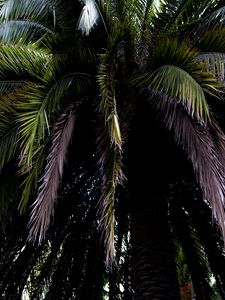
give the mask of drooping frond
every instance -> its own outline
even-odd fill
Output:
[[[116,67],[114,58],[117,54],[116,48],[117,44],[111,44],[111,49],[106,51],[102,56],[102,61],[99,69],[98,80],[100,91],[100,113],[102,114],[105,124],[105,129],[103,129],[103,133],[99,141],[99,148],[100,158],[99,163],[101,170],[103,180],[102,183],[102,194],[99,202],[100,224],[104,237],[106,253],[106,264],[111,268],[114,256],[114,228],[115,224],[114,209],[114,205],[117,185],[122,183],[123,179],[122,166],[121,159],[122,161],[122,140],[118,116],[116,98]]]
[[[1,23],[0,26],[0,40],[5,42],[6,43],[27,42],[25,43],[36,41],[41,38],[46,34],[50,35],[54,35],[53,31],[47,27],[41,24],[34,21],[26,20],[10,20],[5,23]]]
[[[46,137],[46,132],[49,128],[51,114],[54,114],[59,108],[61,103],[68,100],[65,94],[70,88],[74,89],[77,96],[81,92],[83,87],[87,87],[89,80],[85,74],[74,73],[59,79],[57,82],[53,81],[49,86],[30,84],[25,94],[23,91],[19,93],[20,101],[18,105],[18,119],[20,130],[20,134],[23,139],[21,144],[22,154],[21,161],[24,166],[32,166],[32,158],[34,154],[36,145],[40,146],[42,138]]]
[[[106,254],[106,265],[111,269],[115,254],[114,238],[115,218],[115,203],[117,186],[123,183],[124,177],[122,170],[121,154],[119,149],[112,145],[108,135],[107,131],[106,129],[104,135],[100,136],[98,144],[100,157],[99,164],[102,176],[102,185],[101,196],[99,201],[99,205],[100,227],[104,241]]]
[[[45,108],[45,104],[46,104],[44,100],[46,95],[46,89],[42,86],[37,86],[34,84],[29,84],[26,90],[26,94],[23,89],[23,91],[19,93],[20,101],[17,107],[18,111],[17,115],[17,119],[19,126],[19,130],[21,141],[21,165],[24,167],[24,171],[28,167],[29,169],[32,165],[32,161],[36,144],[39,147],[41,139],[45,136],[45,130],[49,127],[48,119]]]
[[[217,227],[215,223],[213,223],[210,206],[202,198],[203,196],[199,188],[194,183],[186,179],[181,182],[177,183],[173,188],[173,205],[176,203],[183,207],[183,213],[188,214],[191,219],[191,223],[192,227],[196,229],[196,233],[199,237],[199,239],[204,247],[206,255],[207,255],[210,267],[215,278],[217,286],[220,287],[218,290],[222,298],[224,282],[225,278],[224,276],[225,268],[225,251],[223,243],[220,232]],[[178,222],[178,226],[180,225]]]
[[[0,46],[0,62],[1,60],[0,69],[0,80],[11,80],[15,81],[17,79],[21,81],[24,80],[43,80],[43,75],[50,56],[49,52],[43,49],[38,49],[34,44],[24,45],[20,43],[12,45],[1,43]]]
[[[220,24],[222,25],[225,19],[225,7],[223,4],[222,6],[208,14],[206,9],[206,15],[203,21],[207,27],[211,23],[216,24]]]
[[[182,146],[192,163],[195,174],[203,192],[205,198],[210,204],[212,208],[212,212],[214,217],[221,229],[225,241],[225,220],[224,205],[225,207],[224,198],[225,192],[224,185],[225,181],[224,174],[224,157],[225,141],[224,139],[220,141],[220,145],[216,145],[210,132],[206,125],[201,125],[187,115],[186,115],[181,106],[172,99],[168,101],[154,101],[156,109],[161,115],[168,129],[173,130],[175,139],[178,145]]]
[[[11,84],[3,84],[2,88],[2,92],[4,93],[8,92],[7,96],[2,95],[0,98],[0,147],[1,151],[0,162],[0,170],[7,162],[13,158],[17,150],[18,142],[18,127],[15,121],[15,107],[17,104],[16,98],[12,96],[16,89],[17,85],[13,83]],[[13,90],[14,86],[15,90]]]
[[[193,283],[195,292],[197,297],[204,300],[211,299],[216,299],[216,295],[218,297],[216,286],[211,286],[211,279],[213,275],[205,249],[198,235],[198,233],[192,222],[192,215],[186,209],[183,202],[189,201],[193,201],[192,199],[188,199],[178,190],[175,189],[178,187],[173,187],[171,194],[170,205],[169,205],[171,221],[172,223],[173,231],[180,244],[183,249],[190,274],[191,275],[189,280],[191,279]],[[182,195],[186,199],[181,199]],[[195,197],[192,194],[191,197]]]
[[[45,19],[48,15],[49,11],[52,7],[52,5],[50,1],[44,0],[28,0],[30,1],[24,0],[17,1],[13,0],[6,0],[2,6],[0,12],[0,18],[4,21],[15,19],[28,18],[36,20],[41,19]]]
[[[11,128],[11,126],[9,132],[5,133],[5,135],[1,137],[0,138],[0,146],[1,150],[0,163],[0,171],[3,166],[6,163],[11,159],[13,158],[16,152],[18,144],[18,132],[16,128]]]
[[[42,183],[38,191],[37,197],[32,207],[32,211],[29,225],[30,231],[29,235],[31,240],[37,241],[40,243],[44,237],[47,230],[49,226],[51,218],[54,214],[54,205],[57,198],[57,193],[59,186],[63,173],[63,168],[68,150],[69,143],[72,137],[73,130],[76,119],[76,112],[73,107],[69,107],[60,117],[59,121],[57,122],[53,131],[52,146],[49,154],[47,158],[47,162],[44,173],[42,179]]]
[[[33,157],[32,162],[32,166],[28,168],[24,168],[20,166],[19,173],[20,176],[23,180],[21,184],[22,193],[21,196],[19,203],[18,208],[20,212],[21,213],[25,212],[29,203],[29,201],[32,201],[38,187],[38,181],[40,177],[43,167],[45,158],[46,146],[46,142],[40,146],[38,147],[36,146]]]
[[[193,77],[184,70],[176,66],[170,65],[164,65],[155,71],[151,74],[147,74],[142,76],[138,80],[140,85],[145,87],[150,93],[153,98],[157,96],[161,98],[166,102],[170,102],[170,99],[173,99],[179,103],[180,102],[188,113],[197,117],[200,122],[206,121],[209,117],[209,112],[208,107],[203,90],[199,84],[195,81]]]
[[[224,53],[225,41],[224,36],[225,38],[225,27],[223,26],[219,26],[215,25],[210,27],[202,28],[198,28],[195,30],[196,38],[193,39],[193,44],[197,47],[203,52],[215,52]]]

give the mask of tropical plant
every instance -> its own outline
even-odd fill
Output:
[[[124,240],[123,229],[127,236],[126,216],[129,212],[134,276],[132,280],[135,299],[180,299],[175,260],[176,243],[180,244],[185,254],[192,277],[196,295],[200,299],[215,299],[218,293],[209,284],[210,277],[214,276],[219,294],[223,296],[224,274],[213,253],[213,248],[224,263],[224,252],[220,237],[225,239],[224,190],[224,152],[225,144],[220,117],[224,87],[225,33],[225,7],[222,0],[200,0],[197,5],[193,0],[170,0],[156,2],[152,0],[126,1],[100,1],[86,0],[83,4],[79,1],[45,0],[8,0],[1,3],[0,46],[0,83],[1,99],[0,142],[1,156],[0,163],[2,180],[1,195],[1,217],[4,226],[9,229],[17,209],[28,218],[28,248],[37,257],[41,253],[48,256],[52,249],[59,249],[55,257],[69,257],[62,254],[72,252],[70,242],[72,232],[68,232],[65,243],[57,241],[61,248],[53,247],[54,239],[47,243],[50,231],[57,223],[52,221],[58,193],[63,189],[66,157],[71,165],[77,162],[89,162],[96,171],[100,180],[91,182],[100,190],[96,194],[98,206],[97,224],[104,242],[105,259],[108,270],[114,270],[113,260]],[[202,213],[188,206],[188,200],[183,204],[175,194],[168,196],[168,185],[190,180],[190,202],[196,198],[194,174],[202,191],[196,201],[200,207],[200,198],[206,210],[200,224],[196,221]],[[210,231],[208,211],[210,207],[215,223],[213,230],[215,240],[210,236],[202,238],[202,223]],[[13,297],[6,284],[11,273],[2,280],[2,296]],[[50,280],[58,275],[66,262],[62,260],[60,269],[53,267],[54,275],[50,275]],[[15,253],[21,257],[22,249],[9,248],[15,263]],[[37,254],[32,243],[45,247],[45,251]],[[71,295],[63,295],[64,299],[74,298],[77,290],[69,289]],[[18,288],[14,280],[15,293],[20,293],[25,281]],[[54,298],[54,284],[46,299]],[[118,217],[124,203],[128,212]],[[65,267],[68,272],[64,279],[68,281],[73,271]],[[129,201],[124,201],[124,189],[128,195]],[[63,196],[65,207],[70,199]],[[114,247],[115,235],[120,246]],[[31,269],[27,269],[25,274],[30,274]],[[81,254],[73,253],[73,258]],[[3,268],[9,265],[2,263]],[[115,286],[112,279],[111,286]]]

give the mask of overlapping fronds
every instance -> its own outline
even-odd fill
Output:
[[[23,83],[16,82],[5,83],[4,80],[0,89],[2,88],[2,93],[5,95],[1,95],[0,100],[0,145],[1,150],[0,163],[0,169],[11,159],[13,158],[15,154],[18,149],[18,127],[15,121],[16,106],[19,100],[13,94],[19,89],[20,89]]]
[[[35,144],[39,147],[41,139],[45,137],[45,130],[49,127],[48,119],[45,108],[45,104],[44,100],[46,95],[46,89],[42,86],[36,86],[36,84],[29,84],[26,90],[26,93],[23,91],[19,94],[20,100],[17,107],[18,111],[18,115],[17,120],[18,120],[20,136],[21,140],[21,164],[26,168],[30,168],[32,165],[32,161],[34,153]]]
[[[170,201],[170,215],[174,234],[178,240],[183,250],[190,274],[190,278],[193,283],[196,296],[200,298],[205,300],[210,299],[216,299],[218,296],[217,290],[217,286],[212,286],[211,279],[213,275],[205,249],[192,222],[192,215],[187,211],[185,206],[187,201],[194,201],[191,199],[186,199],[187,195],[183,196],[180,192],[178,187],[173,187],[173,189]],[[185,199],[180,199],[182,195]],[[194,197],[193,193],[190,197]]]
[[[0,39],[5,42],[7,43],[11,42],[12,43],[20,42],[22,41],[27,43],[31,41],[35,41],[41,38],[45,34],[55,35],[54,34],[52,30],[41,24],[33,21],[23,20],[10,20],[5,23],[1,23],[0,26]]]
[[[173,197],[172,195],[173,207],[177,201],[183,208],[183,212],[190,217],[192,227],[196,229],[196,235],[198,235],[200,241],[205,250],[205,255],[208,259],[209,264],[216,281],[217,286],[220,287],[218,290],[223,299],[223,289],[225,277],[224,278],[225,262],[225,252],[222,239],[218,228],[212,219],[210,206],[202,199],[203,196],[200,189],[191,181],[186,179],[173,186]],[[172,214],[176,213],[172,210]]]
[[[69,88],[75,88],[78,95],[84,85],[83,81],[87,82],[86,76],[81,76],[84,74],[78,74],[74,73],[64,77],[56,82],[53,81],[53,84],[45,86],[42,85],[30,84],[27,89],[25,94],[24,91],[20,92],[20,102],[17,107],[18,109],[18,118],[20,133],[22,140],[22,158],[21,156],[22,165],[28,166],[32,166],[32,158],[34,154],[36,145],[38,148],[42,140],[46,134],[46,130],[49,130],[49,119],[52,113],[56,112],[60,106],[60,101],[65,101],[68,99],[65,95]]]
[[[29,18],[37,20],[38,19],[44,19],[49,16],[48,15],[49,11],[52,7],[52,5],[50,1],[42,0],[29,0],[31,1],[23,0],[17,1],[10,0],[6,0],[2,6],[0,12],[0,16],[3,21],[6,21],[14,19],[25,18]]]
[[[204,92],[201,86],[184,70],[176,66],[170,65],[166,65],[161,67],[151,74],[147,74],[142,76],[139,83],[140,85],[145,87],[151,93],[152,97],[159,97],[164,99],[164,102],[170,102],[172,98],[179,103],[180,102],[190,115],[196,116],[199,121],[206,121],[209,117],[209,112],[208,105],[205,98]]]
[[[45,160],[46,144],[48,143],[46,142],[39,146],[40,147],[35,146],[34,154],[32,160],[32,164],[29,168],[25,167],[22,164],[22,168],[20,165],[19,173],[21,177],[23,180],[21,184],[22,191],[18,207],[20,213],[24,213],[27,209],[28,207],[29,201],[33,201],[32,200],[36,194],[36,191],[38,187],[38,181],[39,181]]]
[[[0,69],[0,76],[1,80],[5,79],[6,80],[13,80],[13,81],[17,79],[21,81],[26,79],[29,80],[36,80],[38,81],[43,80],[43,75],[47,65],[50,55],[48,51],[43,49],[37,49],[35,44],[24,45],[21,43],[19,43],[12,45],[1,43],[0,48],[0,62],[1,60]]]
[[[220,141],[220,145],[215,144],[213,137],[206,125],[202,126],[196,121],[192,119],[185,113],[182,107],[171,99],[168,101],[154,101],[156,109],[159,111],[168,129],[173,130],[177,144],[181,145],[191,161],[199,183],[203,191],[204,196],[211,205],[213,215],[220,227],[225,240],[224,208],[225,204],[224,199],[225,192],[224,187],[224,155],[225,143],[224,138]]]
[[[59,186],[63,173],[63,168],[68,150],[68,148],[72,135],[76,118],[76,112],[73,107],[69,107],[60,117],[53,130],[52,139],[52,145],[49,154],[47,158],[47,162],[44,173],[42,179],[42,183],[38,191],[37,197],[32,207],[32,211],[29,225],[30,231],[30,239],[37,241],[40,243],[44,237],[47,230],[49,226],[51,218],[54,213],[54,205],[57,198],[57,193]]]
[[[218,3],[218,9],[216,6],[215,9],[210,13],[208,13],[206,9],[205,13],[206,15],[204,20],[202,20],[206,22],[205,23],[206,26],[210,24],[211,23],[223,24],[225,17],[225,7],[223,3],[222,5]]]
[[[200,28],[195,30],[195,34],[199,37],[193,40],[193,44],[197,46],[203,52],[217,52],[224,53],[225,41],[224,36],[225,38],[225,27],[214,25],[216,26],[207,27],[204,29]]]
[[[85,1],[63,0],[5,0],[0,2],[0,37],[2,41],[0,45],[0,144],[1,151],[0,167],[7,167],[12,157],[19,166],[19,179],[15,185],[20,212],[25,212],[28,205],[33,204],[29,218],[30,240],[35,240],[46,247],[40,256],[32,244],[22,251],[25,233],[12,252],[12,266],[0,284],[0,296],[19,298],[26,279],[28,287],[30,278],[34,278],[35,290],[32,297],[37,299],[44,290],[48,297],[67,299],[75,295],[81,300],[94,293],[85,293],[85,285],[80,287],[94,270],[86,266],[95,258],[97,250],[94,227],[99,227],[105,244],[106,264],[110,269],[115,253],[115,208],[119,199],[118,188],[125,181],[122,165],[130,162],[123,160],[124,143],[130,140],[129,131],[125,132],[130,114],[138,113],[135,109],[150,97],[148,104],[157,110],[164,125],[174,132],[176,143],[182,147],[191,161],[200,186],[225,237],[224,210],[225,181],[224,176],[224,156],[225,146],[224,135],[212,118],[206,98],[210,93],[210,100],[223,89],[224,73],[225,32],[224,25],[225,12],[223,1],[165,0],[160,1],[148,0]],[[91,221],[85,225],[88,229],[81,232],[75,225],[76,209],[69,213],[69,217],[49,230],[50,243],[42,241],[50,225],[63,176],[63,171],[69,144],[72,139],[77,107],[70,105],[78,102],[82,98],[87,100],[88,108],[98,113],[92,118],[92,125],[100,124],[98,134],[91,133],[97,140],[97,146],[88,153],[82,147],[82,160],[98,157],[99,178],[92,181],[92,187],[98,188],[98,213],[95,226]],[[186,230],[188,240],[194,240],[192,250],[196,264],[204,277],[203,258],[204,248],[192,225],[187,222]],[[89,214],[89,192],[84,184],[82,192],[87,203],[76,205],[85,208],[79,216],[81,223]],[[17,290],[14,276],[19,276],[20,266],[24,271]],[[86,128],[89,116],[85,111],[82,115],[82,125]],[[30,277],[30,267],[38,268],[38,272]],[[61,274],[63,288],[57,286],[57,278]],[[129,76],[138,78],[130,88]],[[207,279],[199,279],[210,292]],[[140,99],[139,86],[146,96]],[[40,264],[45,266],[43,272],[38,273]],[[72,187],[74,183],[74,172],[71,176]],[[68,203],[63,203],[63,208],[68,209]],[[71,162],[78,158],[71,155]],[[4,266],[10,266],[10,258]],[[56,122],[63,108],[64,112]],[[48,255],[56,245],[53,254]],[[30,258],[26,265],[26,255]],[[122,232],[118,240],[122,241]],[[92,218],[97,216],[94,211]]]

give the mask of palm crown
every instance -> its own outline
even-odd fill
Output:
[[[91,144],[91,149],[79,148],[86,160],[85,155],[93,155],[97,160],[101,175],[101,191],[98,201],[98,220],[105,244],[107,265],[111,266],[114,254],[115,203],[119,187],[124,186],[132,193],[127,184],[127,179],[135,182],[142,171],[142,166],[132,171],[132,161],[127,158],[127,153],[131,153],[131,159],[135,159],[134,149],[141,148],[136,152],[141,155],[145,142],[137,144],[136,135],[149,134],[146,127],[143,134],[137,131],[143,128],[136,123],[142,118],[148,118],[147,113],[141,114],[136,112],[148,106],[152,112],[151,116],[171,131],[176,144],[182,148],[191,162],[204,197],[211,208],[215,219],[225,238],[224,213],[224,135],[213,112],[223,99],[225,46],[224,41],[225,30],[224,25],[225,8],[222,1],[201,1],[197,4],[190,0],[182,1],[169,0],[155,5],[154,1],[98,1],[86,0],[83,7],[79,1],[42,0],[30,1],[9,1],[2,2],[0,31],[1,43],[0,50],[1,60],[0,71],[1,111],[0,132],[1,154],[0,165],[4,173],[9,174],[9,165],[13,161],[13,172],[18,174],[15,184],[18,194],[13,196],[20,212],[24,212],[31,207],[29,222],[29,239],[41,243],[50,225],[67,156],[71,162],[78,159],[68,151],[70,143],[75,149],[76,131],[82,123],[81,116],[88,123],[89,117],[96,130],[91,131],[96,142]],[[5,215],[11,191],[5,190],[2,196]],[[81,113],[83,107],[89,107],[87,114]],[[139,159],[143,166],[145,160]]]

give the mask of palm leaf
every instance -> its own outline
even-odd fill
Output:
[[[45,0],[29,0],[31,1],[23,0],[6,0],[2,6],[0,12],[0,18],[4,21],[6,21],[14,19],[29,18],[35,20],[40,20],[46,19],[52,6],[52,5],[49,1]]]
[[[47,63],[50,57],[48,51],[41,49],[37,49],[36,45],[30,43],[29,45],[24,45],[20,43],[13,45],[5,44],[1,43],[0,48],[0,78],[2,79],[15,81],[16,79],[21,80],[27,79],[40,80],[42,81],[44,72],[46,69]]]
[[[206,26],[210,24],[211,23],[218,23],[216,24],[220,23],[222,25],[225,18],[225,7],[223,4],[223,6],[215,10],[209,14],[205,16],[204,21],[204,22]]]
[[[37,197],[33,205],[29,225],[30,231],[29,235],[31,240],[37,241],[40,243],[44,237],[47,230],[49,226],[51,218],[54,213],[54,205],[57,198],[57,193],[59,186],[63,173],[63,168],[68,150],[69,143],[72,137],[73,130],[76,119],[76,112],[73,108],[69,107],[60,117],[59,121],[56,124],[53,131],[52,142],[52,146],[49,154],[47,159],[47,163],[45,169],[42,179],[42,183],[39,189]]]
[[[14,157],[16,152],[18,149],[18,132],[17,128],[11,128],[11,130],[6,134],[2,137],[0,137],[0,150],[1,148],[0,155],[0,171],[4,164],[6,163]]]
[[[106,264],[111,270],[115,254],[114,238],[115,216],[115,204],[116,192],[117,186],[122,184],[124,180],[124,176],[122,170],[121,154],[119,149],[111,144],[107,130],[99,137],[98,144],[99,153],[100,155],[99,164],[102,176],[102,183],[101,196],[99,200],[98,208],[100,220],[100,229],[104,240],[106,255]]]
[[[0,80],[0,96],[2,96],[8,94],[13,91],[15,91],[21,88],[26,82],[25,80]]]
[[[41,38],[45,35],[50,35],[54,36],[55,32],[50,29],[44,25],[41,24],[34,21],[26,20],[11,20],[0,24],[0,39],[6,43],[10,42],[11,43],[21,42],[22,41],[27,43],[31,41],[36,41]]]
[[[155,107],[160,113],[168,129],[173,130],[174,132],[175,139],[178,145],[182,146],[192,163],[196,176],[201,187],[205,198],[208,200],[212,208],[213,215],[220,227],[225,241],[225,225],[224,221],[225,217],[224,208],[225,205],[224,198],[225,191],[224,186],[225,181],[224,174],[224,153],[225,141],[224,139],[220,141],[220,145],[216,145],[210,131],[206,125],[203,126],[192,120],[175,101],[155,101]],[[221,152],[223,155],[221,158]]]
[[[207,255],[196,230],[192,222],[192,217],[187,210],[183,206],[183,200],[182,196],[185,197],[183,194],[175,190],[171,196],[170,205],[171,220],[173,228],[175,235],[178,239],[183,249],[190,273],[196,295],[198,297],[205,300],[210,299],[216,299],[217,293],[216,288],[211,286],[212,269],[211,270]],[[190,201],[192,199],[187,199]]]
[[[175,99],[178,103],[180,102],[188,113],[197,117],[199,121],[206,121],[209,117],[209,111],[208,106],[203,90],[199,84],[194,80],[192,76],[182,69],[176,66],[170,65],[164,65],[152,73],[143,75],[138,79],[136,81],[143,89],[147,89],[153,97],[158,97],[162,98],[164,102],[170,102],[170,99]]]
[[[62,101],[67,101],[66,92],[71,88],[73,88],[78,96],[82,91],[84,86],[87,87],[89,80],[85,74],[74,73],[64,77],[55,82],[51,83],[50,87],[46,86],[38,86],[34,84],[30,84],[26,90],[26,92],[22,91],[17,95],[20,97],[20,103],[18,103],[18,119],[20,131],[20,135],[22,140],[21,146],[22,154],[21,161],[22,165],[30,167],[32,164],[32,159],[34,152],[35,145],[40,145],[40,143],[46,134],[46,132],[49,128],[49,121],[51,117],[58,109]]]

